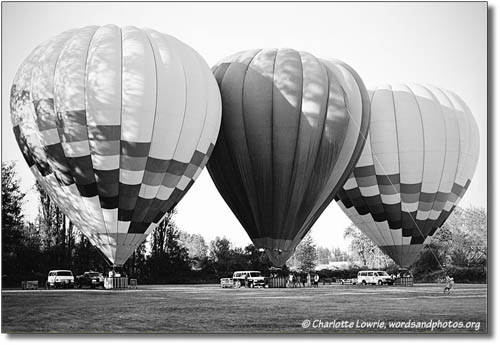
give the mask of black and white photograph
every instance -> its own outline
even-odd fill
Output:
[[[1,333],[9,335],[58,334],[174,334],[181,335],[320,334],[332,337],[345,334],[420,335],[485,335],[491,333],[491,259],[488,248],[489,175],[489,107],[488,21],[491,8],[485,2],[1,2],[2,119],[1,123],[2,197]]]

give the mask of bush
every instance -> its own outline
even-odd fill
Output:
[[[434,283],[442,281],[447,274],[454,279],[455,283],[486,283],[487,279],[487,269],[483,267],[449,267],[444,270],[441,270],[428,273],[421,273],[415,275],[415,282],[422,283]]]

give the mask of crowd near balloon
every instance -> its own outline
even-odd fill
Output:
[[[361,76],[345,62],[317,57],[307,52],[290,49],[259,49],[243,51],[222,59],[211,70],[203,58],[192,48],[172,36],[149,29],[106,25],[85,27],[64,32],[37,46],[19,68],[11,89],[11,120],[18,145],[30,169],[47,194],[113,266],[122,266],[169,211],[177,205],[206,166],[217,189],[256,247],[265,250],[275,266],[282,266],[327,207],[335,207],[334,199],[354,224],[401,267],[409,267],[432,236],[444,223],[466,192],[477,166],[479,151],[479,131],[473,115],[462,99],[451,91],[428,85],[383,85],[368,91]]]

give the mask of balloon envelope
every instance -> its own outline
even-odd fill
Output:
[[[100,27],[93,26],[67,31],[38,46],[19,68],[11,90],[11,118],[16,139],[31,170],[48,194],[79,229],[102,251],[112,264],[122,265],[166,213],[175,206],[197,178],[206,163],[215,143],[220,125],[220,94],[213,75],[203,59],[191,48],[173,37],[152,30],[108,25]]]
[[[409,267],[435,232],[446,220],[464,194],[469,185],[477,164],[479,153],[479,131],[473,116],[465,103],[456,95],[448,91],[431,86],[413,85],[385,85],[371,91],[371,115],[369,135],[362,153],[352,174],[336,197],[337,201],[356,226],[400,266]]]
[[[369,121],[369,102],[367,92],[361,80],[354,70],[342,62],[317,59],[310,54],[289,49],[246,50],[223,60],[213,68],[221,92],[223,117],[220,134],[213,154],[207,166],[210,174],[218,190],[249,235],[256,247],[266,249],[270,258],[275,265],[282,266],[292,254],[295,247],[306,234],[348,176],[361,152]]]

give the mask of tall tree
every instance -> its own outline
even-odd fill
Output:
[[[350,248],[352,255],[354,261],[359,261],[362,267],[377,268],[384,268],[394,263],[387,255],[386,255],[364,234],[353,224],[352,224],[344,230],[344,237],[351,240]]]
[[[216,237],[215,240],[210,242],[209,251],[209,262],[215,274],[224,275],[228,275],[233,268],[232,265],[232,255],[231,244],[229,240],[225,238]]]
[[[466,208],[456,208],[449,220],[442,228],[451,230],[453,240],[452,243],[452,259],[455,265],[462,266],[485,266],[487,257],[487,213],[484,208],[471,206]]]
[[[485,266],[487,257],[487,213],[484,208],[471,206],[465,208],[457,207],[441,228],[437,230],[432,239],[431,245],[436,255],[444,266],[452,265],[463,267]],[[420,260],[419,265],[424,265],[424,262]]]
[[[36,185],[40,200],[40,208],[38,218],[40,226],[43,248],[53,259],[54,264],[70,267],[72,263],[71,259],[71,255],[74,243],[74,237],[73,233],[74,229],[73,225],[60,209],[51,199],[37,180]]]
[[[247,258],[247,262],[250,269],[255,270],[261,271],[265,275],[269,275],[269,270],[273,265],[268,256],[264,250],[260,250],[252,244],[245,247],[244,252]]]
[[[147,267],[147,263],[146,252],[147,254],[146,245],[146,241],[139,245],[127,262],[125,263],[124,268],[127,273],[129,277],[139,279],[143,282],[147,281],[150,277],[147,277],[148,272]]]
[[[109,268],[109,264],[104,256],[87,238],[84,234],[77,230],[75,230],[74,238],[75,237],[74,249],[72,250],[73,254],[71,258],[71,267],[74,271],[73,273],[79,274],[90,270],[102,272],[106,272]]]
[[[16,175],[15,166],[16,168],[15,162],[2,162],[2,171],[1,175],[2,179],[2,238],[3,252],[8,253],[16,250],[16,248],[22,245],[23,235],[23,223],[22,206],[25,195],[26,194],[21,191],[18,178]]]
[[[175,209],[169,212],[153,231],[151,238],[151,256],[148,261],[150,268],[150,274],[154,277],[159,277],[160,282],[169,282],[174,281],[184,274],[190,271],[188,254],[187,249],[182,246],[179,240],[180,233],[174,221]]]
[[[187,249],[190,259],[198,259],[200,260],[206,257],[208,253],[208,246],[205,241],[202,235],[198,234],[191,234],[181,231],[180,230],[179,237],[180,243]]]
[[[203,264],[206,260],[208,255],[208,246],[205,241],[202,235],[198,234],[189,234],[180,230],[179,237],[179,241],[181,245],[187,249],[188,255],[193,269],[197,270],[201,269]]]
[[[331,252],[328,248],[322,247],[317,247],[316,250],[319,264],[328,264],[331,258]]]
[[[228,261],[231,253],[231,244],[229,240],[225,237],[221,238],[216,236],[215,240],[211,241],[209,255],[211,260],[215,262],[223,262]]]
[[[167,213],[163,219],[153,231],[151,237],[151,247],[152,255],[161,254],[165,253],[167,242],[168,241],[167,236],[167,232],[171,229],[176,227],[174,221],[174,217],[176,213],[175,209],[168,213]]]
[[[307,235],[301,242],[297,247],[295,255],[298,261],[298,268],[303,272],[309,272],[315,269],[317,262],[318,258],[315,244],[311,236]]]
[[[26,262],[24,246],[22,204],[25,194],[21,191],[15,169],[15,162],[2,163],[2,171],[1,175],[2,179],[2,286],[14,286],[23,278],[22,275]]]

